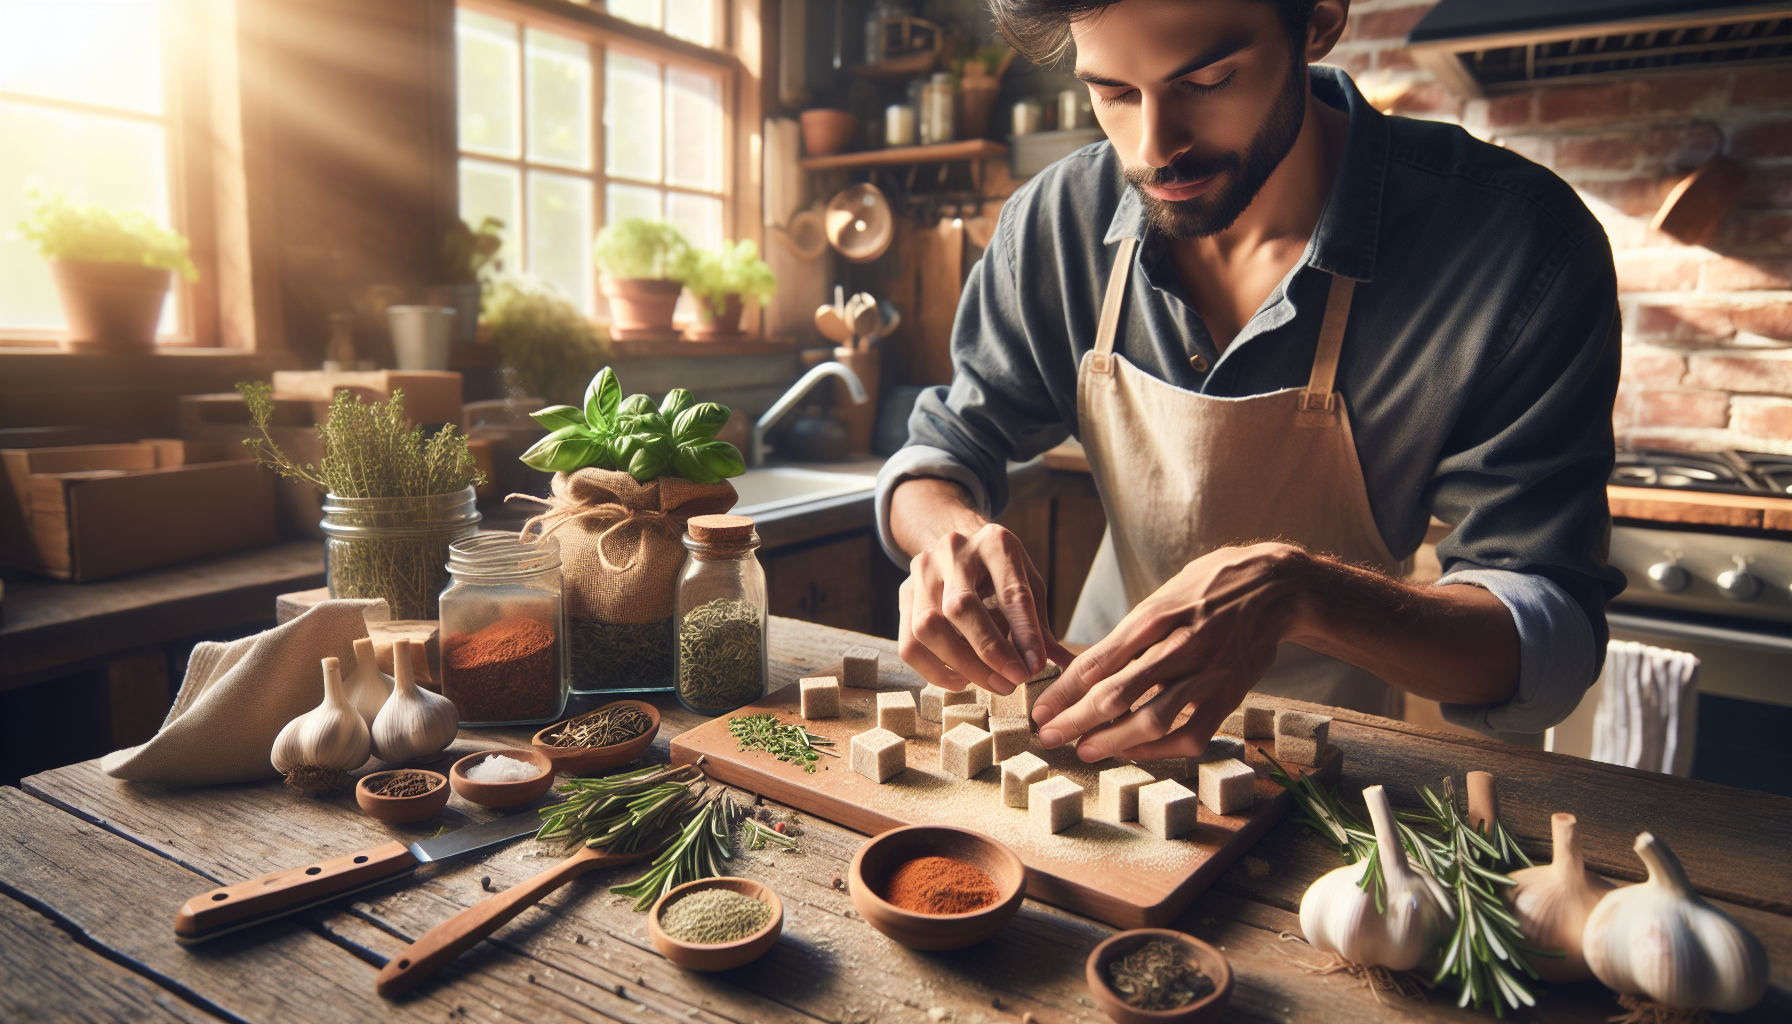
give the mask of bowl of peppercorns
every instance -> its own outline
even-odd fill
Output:
[[[440,773],[413,769],[370,773],[358,781],[355,790],[357,805],[369,816],[388,824],[412,823],[429,817],[443,808],[449,796],[448,780]]]

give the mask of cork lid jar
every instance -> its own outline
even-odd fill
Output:
[[[689,553],[678,581],[676,597],[677,620],[675,693],[686,709],[701,715],[721,715],[753,702],[765,693],[767,597],[764,572],[753,552],[760,544],[751,518],[737,515],[704,515],[689,519],[684,544]]]

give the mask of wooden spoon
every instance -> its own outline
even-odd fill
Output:
[[[376,979],[376,992],[385,998],[395,998],[409,992],[457,956],[560,887],[588,871],[637,861],[656,855],[658,849],[619,854],[585,846],[567,860],[460,913],[426,932],[405,952],[391,959]]]
[[[845,345],[853,339],[853,328],[844,320],[840,313],[834,306],[825,304],[818,307],[815,313],[815,321],[817,328],[824,337],[837,345]]]

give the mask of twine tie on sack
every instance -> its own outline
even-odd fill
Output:
[[[600,562],[607,571],[618,573],[631,570],[646,550],[648,528],[653,525],[672,536],[679,532],[668,513],[655,509],[633,509],[615,502],[592,505],[564,504],[556,507],[554,502],[533,495],[511,494],[505,499],[520,498],[550,506],[549,510],[527,520],[519,532],[519,539],[532,543],[550,536],[561,527],[572,522],[592,518],[616,520],[598,535],[596,547]],[[617,565],[607,556],[606,545],[613,534],[631,523],[638,526],[637,545],[633,556],[625,564]],[[531,540],[528,533],[539,524],[545,524],[538,538]]]

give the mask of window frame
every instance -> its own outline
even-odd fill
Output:
[[[529,210],[528,174],[531,170],[590,180],[594,232],[608,223],[607,185],[613,183],[721,199],[723,238],[747,237],[740,232],[739,153],[747,135],[741,128],[742,63],[729,49],[732,0],[715,0],[714,49],[566,0],[456,0],[456,10],[465,10],[515,23],[520,64],[516,115],[520,137],[516,158],[500,157],[461,148],[457,94],[454,149],[457,180],[462,161],[482,162],[511,169],[519,174],[518,215],[522,223],[513,250],[526,263]],[[680,67],[716,77],[720,85],[720,190],[712,192],[665,182],[664,167],[658,184],[608,173],[604,117],[607,82],[607,52],[612,49],[668,67]],[[591,167],[588,172],[528,159],[528,104],[527,31],[532,28],[585,42],[591,59]],[[607,319],[596,263],[592,264],[590,285],[593,296],[593,319],[601,323]],[[662,120],[662,141],[667,137]]]

